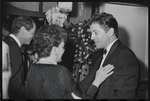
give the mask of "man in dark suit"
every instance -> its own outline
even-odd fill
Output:
[[[135,99],[136,90],[138,82],[139,74],[139,63],[137,58],[131,49],[130,49],[121,43],[121,42],[118,38],[118,24],[115,18],[110,14],[103,12],[105,13],[103,13],[96,15],[92,21],[92,25],[91,23],[90,28],[92,34],[91,39],[93,39],[95,43],[97,49],[104,49],[106,53],[98,56],[93,65],[94,66],[93,68],[87,76],[86,76],[84,80],[79,83],[79,87],[82,92],[86,92],[93,81],[96,73],[96,71],[100,66],[100,68],[110,64],[114,66],[114,73],[107,78],[99,87],[100,88],[95,89],[96,87],[94,88],[93,93],[97,92],[97,94],[95,94],[95,98],[98,99]],[[79,97],[83,98],[82,96]]]
[[[3,43],[4,42],[8,45],[10,54],[10,57],[11,75],[9,84],[8,89],[9,98],[12,99],[24,99],[24,90],[25,80],[24,80],[26,75],[24,75],[24,73],[23,60],[21,51],[20,47],[24,44],[30,44],[30,42],[32,38],[34,35],[36,28],[35,22],[29,17],[27,16],[18,16],[13,20],[11,30],[11,34],[3,39]]]

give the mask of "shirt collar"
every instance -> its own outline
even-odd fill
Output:
[[[107,54],[109,54],[107,53],[111,50],[110,49],[112,46],[118,39],[114,40],[111,44],[108,45],[106,49],[107,51],[106,55]]]
[[[39,61],[37,63],[49,64],[53,64],[57,65],[57,62],[54,61],[48,58],[43,58],[39,59]]]
[[[19,40],[15,35],[11,34],[9,36],[13,38],[17,43],[19,46],[20,48],[21,46],[21,44]]]

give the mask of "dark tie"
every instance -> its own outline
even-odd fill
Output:
[[[103,49],[103,54],[106,54],[107,52],[107,50],[105,49]]]

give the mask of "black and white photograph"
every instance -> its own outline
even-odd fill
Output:
[[[16,101],[41,99],[45,100],[56,99],[73,99],[77,100],[90,99],[96,100],[99,99],[125,99],[144,100],[148,101],[148,95],[149,55],[149,21],[148,2],[105,2],[62,2],[44,1],[40,2],[36,1],[32,2],[27,1],[25,2],[21,1],[15,2],[4,2],[4,0],[1,3],[1,44],[2,48],[1,69],[1,97],[2,101],[12,100]]]

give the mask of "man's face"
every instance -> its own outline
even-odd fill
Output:
[[[33,23],[33,28],[28,31],[27,30],[25,34],[24,38],[25,36],[25,42],[23,43],[29,45],[34,35],[36,29],[36,25],[34,24]]]
[[[110,37],[108,36],[108,32],[104,32],[106,31],[97,23],[92,23],[90,26],[90,30],[92,34],[91,37],[92,41],[93,39],[95,43],[97,49],[104,48],[106,48],[107,47],[110,40]]]

